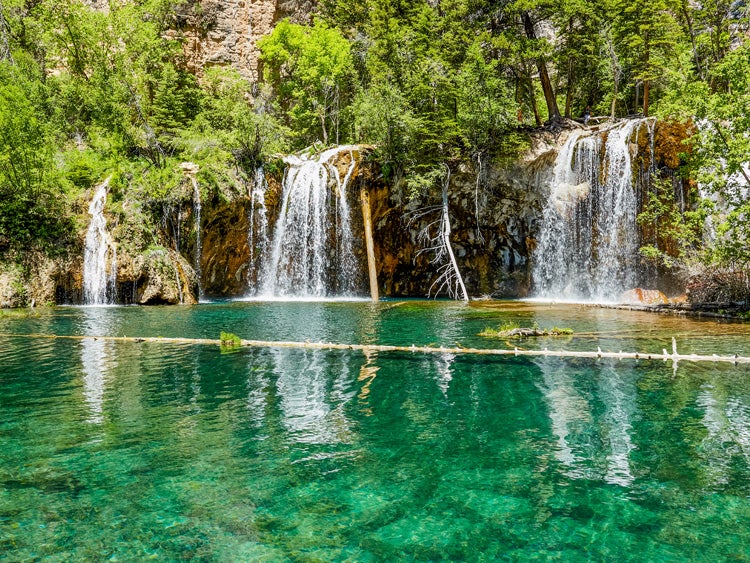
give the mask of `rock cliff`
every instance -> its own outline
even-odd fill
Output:
[[[316,2],[312,0],[193,0],[180,6],[176,16],[175,31],[185,37],[184,48],[190,70],[200,75],[205,68],[213,66],[230,66],[236,69],[246,78],[255,81],[259,76],[259,57],[258,40],[272,31],[276,22],[286,17],[297,23],[308,22]]]
[[[259,51],[257,47],[258,40],[272,31],[275,23],[286,17],[296,23],[308,23],[311,19],[318,0],[187,0],[177,6],[174,16],[173,28],[169,33],[184,40],[184,49],[189,69],[199,75],[207,68],[213,66],[232,66],[245,78],[256,81],[259,74]],[[83,0],[84,4],[101,11],[108,11],[109,0]]]

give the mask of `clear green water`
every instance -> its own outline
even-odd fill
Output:
[[[747,367],[666,363],[434,356],[269,349],[222,353],[218,347],[1,337],[0,342],[0,559],[12,561],[134,560],[279,561],[509,560],[710,561],[750,559],[750,381]],[[573,327],[578,334],[570,339],[526,342],[521,345],[614,350],[660,351],[676,336],[680,352],[750,354],[750,327],[572,306],[484,303],[468,306],[437,302],[391,303],[235,303],[166,308],[63,308],[24,316],[0,315],[0,333],[216,337],[224,329],[246,338],[440,345],[505,346],[476,336],[483,328],[509,322]]]

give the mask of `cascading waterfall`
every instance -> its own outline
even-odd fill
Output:
[[[543,215],[537,246],[534,252],[533,278],[536,295],[543,298],[606,301],[615,300],[622,292],[635,287],[639,279],[638,256],[640,237],[636,220],[639,209],[639,196],[633,170],[631,141],[645,123],[647,127],[653,154],[653,128],[650,119],[627,120],[608,130],[603,152],[601,135],[580,131],[573,133],[558,154],[553,173],[549,199]]]
[[[249,194],[250,198],[250,206],[248,238],[250,272],[259,272],[260,260],[266,256],[270,243],[268,239],[268,220],[265,196],[268,186],[263,167],[261,166],[256,169],[254,180]]]
[[[351,295],[355,288],[357,275],[360,269],[353,251],[353,236],[351,230],[350,211],[346,196],[346,189],[354,169],[353,161],[342,180],[338,171],[329,161],[341,152],[354,151],[355,147],[343,146],[325,151],[317,158],[302,156],[289,156],[284,160],[289,166],[284,177],[281,210],[275,226],[270,250],[263,259],[259,294],[265,297],[286,297],[315,298]],[[335,190],[329,188],[332,179]]]
[[[335,166],[331,167],[337,186],[338,203],[337,210],[339,214],[340,234],[338,241],[338,256],[349,258],[342,261],[337,271],[338,290],[341,294],[353,294],[357,264],[353,257],[353,239],[351,227],[350,211],[347,198],[346,189],[356,166],[353,151],[349,150],[350,164],[342,182],[338,169]]]
[[[106,201],[109,178],[99,185],[89,206],[89,212],[91,219],[85,240],[83,267],[83,295],[84,303],[88,305],[97,305],[114,303],[116,295],[116,288],[117,262],[116,249],[107,230],[106,219],[103,212]]]
[[[196,241],[194,261],[194,267],[198,282],[198,294],[199,300],[203,295],[201,266],[202,248],[201,217],[201,196],[199,186],[195,177],[191,175],[191,180],[194,192],[193,197],[194,226],[196,234]]]

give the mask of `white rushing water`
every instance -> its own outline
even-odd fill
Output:
[[[97,187],[97,189],[89,206],[89,212],[91,219],[85,240],[83,267],[83,296],[84,304],[91,305],[98,305],[114,303],[116,295],[117,258],[116,249],[107,230],[106,219],[103,212],[106,201],[109,178]]]
[[[194,262],[194,267],[198,282],[198,293],[199,299],[203,297],[201,260],[202,256],[202,243],[201,220],[202,205],[199,185],[195,177],[191,175],[191,180],[194,192],[193,198],[194,227],[196,235],[196,240]],[[178,281],[179,283],[179,276],[177,276]]]
[[[625,121],[608,130],[603,148],[601,134],[584,131],[573,132],[559,153],[553,171],[548,202],[544,210],[537,246],[534,252],[533,282],[536,296],[541,298],[606,302],[616,300],[621,293],[636,286],[639,280],[639,229],[636,221],[639,205],[633,159],[642,125],[648,134],[653,153],[652,121],[645,119]]]
[[[248,279],[251,286],[258,280],[252,278],[254,272],[260,272],[261,261],[267,253],[270,242],[268,238],[269,227],[265,196],[268,186],[263,167],[256,168],[254,180],[249,190],[250,204],[248,237],[249,257],[249,274]]]
[[[355,166],[353,156],[354,147],[345,146],[327,150],[316,157],[290,156],[285,158],[288,168],[284,177],[280,212],[275,225],[272,239],[263,257],[257,295],[266,298],[318,298],[350,295],[354,292],[360,267],[353,251],[353,237],[351,229],[351,215],[346,192]],[[250,225],[254,238],[250,248],[262,246],[258,236],[266,217],[259,196],[252,212],[255,223]],[[343,178],[331,161],[341,153],[349,151],[353,161]]]

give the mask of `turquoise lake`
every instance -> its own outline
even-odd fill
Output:
[[[0,560],[15,561],[498,561],[713,561],[750,560],[750,368],[742,365],[653,361],[459,356],[270,348],[227,351],[211,345],[52,339],[28,335],[57,335],[216,338],[225,330],[247,339],[438,346],[554,348],[650,352],[671,348],[674,336],[680,352],[750,355],[750,325],[680,318],[584,306],[507,302],[471,303],[410,301],[302,303],[227,302],[185,307],[67,307],[0,315]],[[509,342],[476,336],[481,330],[511,322],[526,326],[573,328],[573,336]]]

